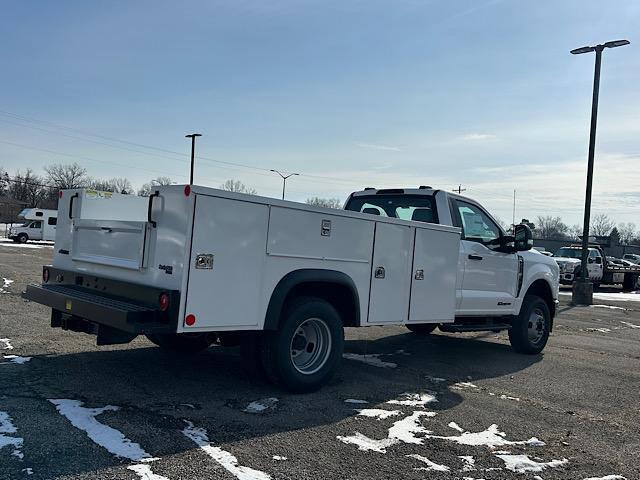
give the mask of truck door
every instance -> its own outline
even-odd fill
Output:
[[[460,253],[463,257],[465,267],[462,282],[462,299],[457,313],[461,315],[493,314],[504,315],[512,313],[517,287],[517,278],[518,266],[516,254],[498,252],[493,249],[502,234],[497,224],[478,205],[462,200],[456,199],[452,201],[454,223],[462,229],[462,236]]]
[[[412,228],[407,226],[382,223],[376,223],[374,238],[374,249],[371,276],[368,323],[372,324],[389,323],[401,323],[407,320],[409,307],[411,264],[413,248]]]
[[[28,234],[30,240],[42,240],[43,238],[42,229],[43,231],[42,224],[42,220],[37,220],[33,221],[29,224],[27,235]]]
[[[457,263],[459,255],[459,238],[458,233],[416,228],[415,235],[409,318],[409,322],[422,323],[440,323],[453,322],[455,317],[456,301]]]

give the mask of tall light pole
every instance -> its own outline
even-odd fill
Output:
[[[588,250],[590,217],[595,146],[600,77],[601,63],[602,53],[605,48],[613,48],[630,44],[629,40],[616,40],[593,46],[587,46],[572,50],[570,53],[574,55],[593,52],[596,53],[593,89],[588,160],[588,162],[583,232],[582,243],[581,274],[580,278],[574,283],[572,295],[572,302],[578,304],[585,304],[589,305],[593,303],[593,284],[590,282],[588,274]]]
[[[271,169],[270,171],[278,174],[283,180],[282,197],[283,201],[285,198],[285,194],[286,180],[290,177],[300,175],[297,173],[292,173],[285,175],[279,171],[274,169]]]
[[[195,148],[195,143],[196,137],[200,137],[203,135],[196,133],[191,134],[185,135],[185,138],[191,138],[191,151],[190,174],[190,185],[193,185],[194,177],[194,170]]]

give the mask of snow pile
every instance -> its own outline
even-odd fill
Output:
[[[431,394],[423,393],[404,393],[401,395],[404,399],[396,399],[390,400],[385,403],[391,404],[424,408],[427,403],[438,402],[435,396]]]
[[[545,446],[545,443],[534,437],[528,440],[514,441],[507,440],[504,432],[499,431],[497,424],[493,424],[485,430],[480,432],[475,432],[463,431],[460,435],[454,436],[444,436],[428,435],[424,438],[433,438],[451,441],[461,445],[476,446],[486,446],[490,448],[494,448],[509,445]]]
[[[92,441],[106,449],[115,456],[122,457],[137,461],[152,458],[149,454],[142,449],[140,445],[128,439],[119,431],[97,421],[95,417],[107,411],[118,411],[120,407],[109,405],[99,408],[86,408],[82,406],[83,403],[77,400],[61,399],[49,399],[50,402],[55,405],[58,412],[69,420],[73,426],[85,432]]]
[[[526,455],[495,455],[504,461],[506,469],[517,473],[540,472],[547,468],[552,468],[568,464],[568,459],[558,460],[553,460],[549,462],[537,462],[531,459]]]
[[[36,249],[51,248],[55,247],[53,243],[36,243],[38,244],[30,243],[17,243],[10,239],[4,239],[0,238],[0,247],[10,247],[30,249]]]
[[[196,428],[192,422],[184,420],[187,424],[182,433],[197,445],[210,457],[214,460],[232,475],[239,480],[271,480],[270,476],[264,472],[243,466],[239,466],[237,458],[230,453],[209,443],[208,435],[205,429],[197,427]]]
[[[520,400],[520,398],[506,395],[504,394],[502,394],[498,397],[501,399],[517,401],[519,402]]]
[[[271,398],[266,398],[254,401],[248,404],[242,411],[246,413],[257,414],[263,413],[266,410],[275,406],[279,400],[274,397],[269,397]]]
[[[419,467],[413,469],[415,470],[430,471],[449,472],[450,468],[447,466],[438,464],[421,455],[417,454],[410,454],[405,457],[413,458],[418,460],[423,463],[427,465],[426,467]]]
[[[354,404],[368,404],[369,402],[365,400],[355,399],[345,399],[344,401],[345,403]]]
[[[623,321],[619,321],[623,324],[631,328],[636,329],[640,329],[640,325],[636,325],[629,322]]]
[[[149,465],[144,463],[140,464],[137,464],[129,466],[126,468],[134,472],[143,480],[169,480],[168,478],[157,474],[153,473]]]
[[[372,354],[364,355],[353,353],[344,353],[343,358],[350,360],[357,361],[373,366],[381,368],[396,368],[397,364],[392,362],[388,362],[380,360],[380,356],[383,354]]]
[[[448,425],[449,427],[462,433],[462,432],[466,431],[460,427],[456,422],[450,422]]]
[[[466,389],[464,388],[476,389],[479,387],[478,386],[470,382],[456,382],[452,387],[452,388],[457,389]]]
[[[280,461],[287,461],[289,457],[277,455],[273,455],[272,458],[273,460]]]
[[[24,456],[21,450],[24,442],[23,438],[12,435],[5,435],[8,434],[16,434],[18,429],[14,426],[11,418],[7,412],[0,411],[0,450],[7,446],[13,446],[12,455],[22,459]]]
[[[8,338],[0,338],[0,349],[11,350],[14,348],[11,343],[11,340]]]
[[[596,304],[598,305],[590,305],[590,308],[605,308],[613,310],[626,310],[625,308],[616,306],[604,305]]]

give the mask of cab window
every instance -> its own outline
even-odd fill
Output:
[[[501,237],[501,231],[497,224],[481,209],[477,206],[460,200],[454,200],[454,220],[457,226],[462,229],[462,239],[487,244],[491,244]]]
[[[48,220],[48,225],[53,225],[53,226],[57,225],[57,217],[49,217]]]
[[[29,226],[29,228],[41,228],[42,221],[33,221]]]
[[[385,194],[383,195],[361,196],[352,197],[348,202],[344,209],[348,210],[400,219],[433,223],[438,223],[434,200],[432,196],[423,195],[401,195]]]

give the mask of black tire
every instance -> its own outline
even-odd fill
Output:
[[[410,330],[411,332],[422,335],[427,335],[432,333],[438,326],[437,324],[405,324],[406,328]]]
[[[509,339],[513,349],[517,352],[527,354],[539,354],[544,348],[548,340],[551,323],[551,316],[549,308],[545,301],[536,295],[528,294],[524,299],[520,310],[520,314],[514,319],[512,327],[508,332]]]
[[[207,333],[188,333],[184,334],[146,334],[146,337],[153,343],[158,346],[164,351],[168,353],[183,354],[193,354],[198,353],[208,348],[212,342],[211,336]]]
[[[20,233],[17,237],[16,241],[19,243],[27,243],[27,242],[29,238],[27,234],[25,233]]]
[[[278,330],[265,332],[260,344],[262,365],[265,372],[270,381],[289,391],[297,393],[306,393],[315,391],[328,382],[338,367],[342,357],[344,346],[344,330],[340,316],[332,305],[323,299],[312,297],[299,297],[288,305],[280,321]],[[308,367],[302,362],[310,355]],[[313,334],[314,330],[317,334],[314,341]]]
[[[637,285],[638,279],[637,275],[631,274],[625,274],[623,283],[623,287],[622,287],[624,292],[629,292],[633,291],[636,287]]]

